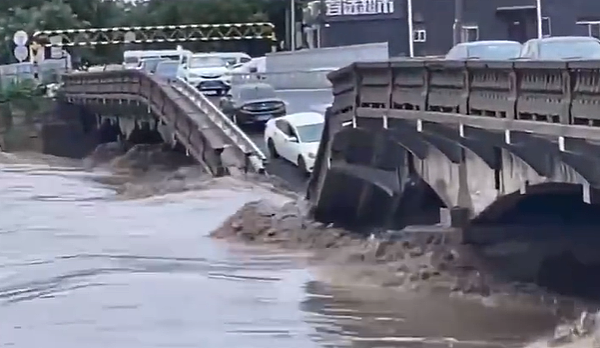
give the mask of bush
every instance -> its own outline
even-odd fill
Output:
[[[28,122],[35,113],[38,112],[41,106],[41,100],[44,96],[43,89],[35,80],[10,81],[9,83],[0,85],[0,124],[1,128],[10,128],[14,122],[14,117],[20,115],[25,117],[25,122]]]

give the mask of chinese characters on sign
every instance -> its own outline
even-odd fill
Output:
[[[394,14],[394,0],[325,0],[326,10],[326,16],[370,15],[385,14]]]

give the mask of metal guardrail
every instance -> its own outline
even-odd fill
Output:
[[[0,65],[0,84],[4,85],[4,86],[22,81],[31,80],[35,79],[35,71],[36,69],[32,63],[24,62],[4,65]],[[70,70],[69,60],[64,59],[55,59],[42,62],[37,68],[38,76],[41,83],[46,84],[59,82],[61,75]]]
[[[252,154],[247,158],[255,172],[263,173],[267,158],[257,145],[230,119],[203,94],[195,87],[182,79],[177,79],[172,82],[173,87],[183,95],[190,99],[210,120],[213,123],[222,130],[243,153]]]
[[[327,75],[336,69],[320,69],[318,70],[298,71],[263,73],[248,73],[250,74],[236,73],[232,74],[232,85],[261,82],[266,83],[272,86],[277,90],[283,90],[288,89],[292,90],[323,89],[331,89],[331,82],[327,79]]]

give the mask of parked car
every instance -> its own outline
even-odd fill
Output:
[[[491,60],[508,60],[517,58],[520,55],[522,46],[519,42],[513,41],[503,41],[495,40],[493,41],[480,41],[461,43],[456,45],[449,51],[445,57],[446,60],[466,60],[470,59]]]
[[[324,127],[324,117],[321,113],[309,112],[302,112],[275,118],[267,122],[265,129],[264,138],[268,148],[271,158],[282,158],[296,165],[302,173],[308,174],[312,172],[316,156]]]
[[[169,81],[175,80],[177,78],[177,74],[178,68],[180,64],[178,61],[171,60],[167,60],[159,63],[156,68],[155,73],[156,76],[163,78]]]
[[[225,60],[228,65],[230,68],[240,64],[249,63],[252,59],[247,53],[241,52],[218,52],[214,54]]]
[[[220,96],[230,89],[231,77],[227,62],[216,54],[199,53],[186,56],[178,70],[178,77],[182,78],[202,91],[216,92]]]
[[[219,105],[223,112],[230,117],[235,122],[239,124],[264,123],[275,117],[279,117],[286,114],[286,104],[282,99],[277,97],[276,93],[273,87],[267,84],[261,83],[247,83],[249,84],[234,85],[225,97],[221,98]]]
[[[523,46],[519,59],[530,60],[595,60],[600,59],[600,40],[593,37],[583,36],[565,36],[563,37],[553,37],[538,39],[532,39],[526,42]]]
[[[266,57],[261,57],[257,58],[252,58],[252,60],[247,62],[235,64],[231,68],[232,73],[237,74],[261,73],[266,72]]]

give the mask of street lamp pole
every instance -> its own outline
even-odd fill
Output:
[[[290,50],[295,52],[296,48],[296,11],[295,0],[290,0],[290,8],[291,6],[290,14],[291,12],[290,19],[290,33],[291,37],[290,42],[291,46]]]
[[[454,0],[455,9],[454,14],[455,16],[453,30],[453,44],[456,45],[462,42],[463,20],[464,0]]]
[[[536,6],[537,26],[537,35],[540,40],[543,36],[542,19],[543,21],[542,12],[541,0],[536,0]]]
[[[409,55],[411,58],[415,56],[414,47],[414,32],[413,11],[413,1],[411,0],[407,0],[407,19],[408,25]]]

